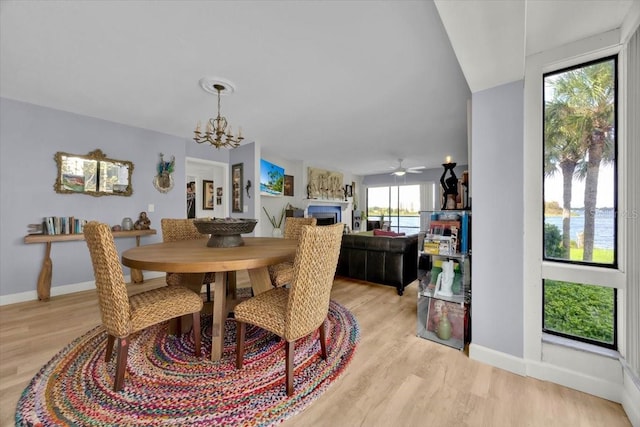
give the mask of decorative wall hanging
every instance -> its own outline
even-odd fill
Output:
[[[203,210],[214,210],[214,182],[210,180],[203,180]]]
[[[154,187],[160,192],[165,193],[169,192],[174,186],[174,181],[172,175],[174,171],[175,165],[175,157],[173,156],[171,157],[171,161],[169,162],[164,161],[163,155],[164,154],[160,153],[160,161],[157,167],[157,174],[153,180]]]
[[[294,177],[291,175],[284,175],[284,196],[294,196]]]
[[[343,181],[343,174],[339,172],[328,171],[326,170],[308,167],[308,173],[307,198],[313,199],[342,200],[344,196]]]
[[[243,212],[243,194],[242,190],[243,174],[243,163],[232,165],[232,212],[237,213]]]
[[[249,191],[252,186],[251,180],[247,180],[247,183],[245,187],[246,193],[247,193],[247,197],[250,198],[250,191]]]

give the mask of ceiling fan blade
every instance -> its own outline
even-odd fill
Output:
[[[406,171],[407,173],[418,174],[423,173],[419,170],[411,169],[407,169]]]
[[[426,166],[417,166],[415,167],[411,167],[407,169],[415,170],[419,170],[426,169]]]

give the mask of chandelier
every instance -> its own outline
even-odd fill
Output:
[[[218,110],[217,117],[208,119],[204,133],[201,130],[201,122],[198,123],[194,132],[194,141],[200,144],[206,142],[217,148],[234,148],[238,147],[243,139],[240,127],[238,130],[238,135],[234,136],[231,129],[225,117],[221,116],[220,111],[220,105],[221,93],[233,93],[234,89],[233,85],[229,82],[219,80],[210,78],[204,78],[200,80],[201,87],[208,92],[217,94]]]

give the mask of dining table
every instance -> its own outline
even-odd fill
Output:
[[[273,288],[268,271],[268,266],[293,260],[298,242],[294,239],[262,237],[242,237],[243,245],[234,247],[207,247],[208,236],[204,235],[202,239],[167,242],[139,246],[124,251],[121,256],[122,264],[133,269],[179,273],[185,273],[185,285],[200,295],[204,273],[215,272],[213,299],[212,341],[211,360],[221,360],[224,344],[224,322],[234,302],[227,294],[227,285],[230,279],[235,280],[235,271],[247,270],[254,296]]]

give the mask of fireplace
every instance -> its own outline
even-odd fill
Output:
[[[323,226],[335,224],[337,221],[337,215],[336,213],[328,212],[315,212],[317,213],[312,213],[311,216],[317,219],[317,225],[319,226]]]
[[[313,217],[317,219],[317,225],[322,226],[330,225],[342,222],[341,213],[341,206],[321,205],[308,205],[306,213],[308,217]]]

